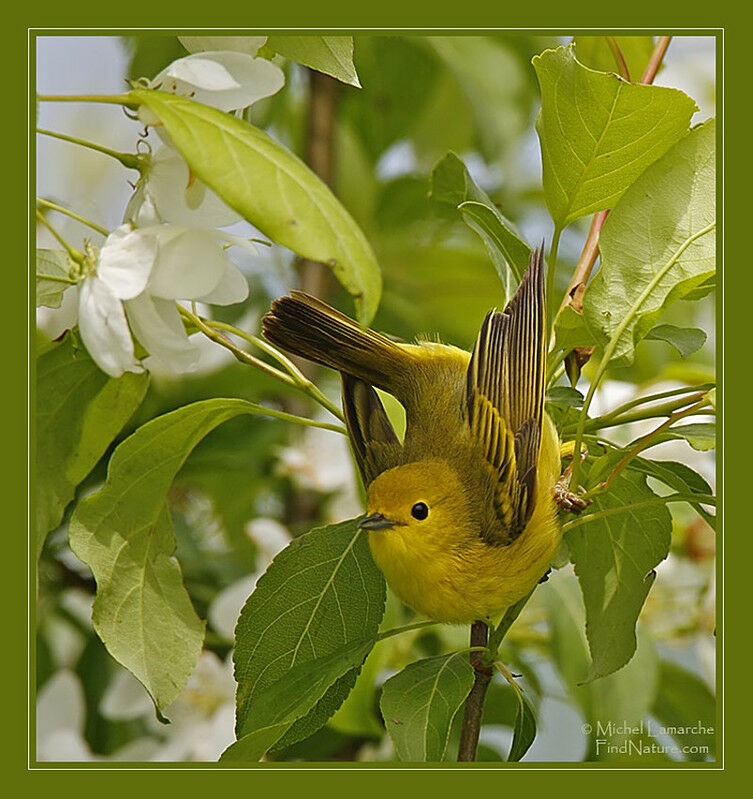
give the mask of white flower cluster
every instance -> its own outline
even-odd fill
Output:
[[[111,377],[145,369],[136,354],[133,336],[163,368],[182,371],[196,367],[198,348],[187,336],[175,301],[193,301],[224,306],[246,300],[249,286],[241,272],[223,253],[227,244],[245,243],[217,229],[236,223],[240,218],[192,174],[180,154],[167,141],[150,157],[124,215],[124,223],[108,236],[99,251],[90,246],[79,287],[78,316],[81,338],[95,362]],[[284,73],[270,61],[256,56],[266,37],[181,37],[182,42],[191,55],[173,62],[148,83],[149,87],[186,96],[223,111],[239,111],[278,91],[284,85]],[[141,118],[146,125],[157,121],[142,113]]]

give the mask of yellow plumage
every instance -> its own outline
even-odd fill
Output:
[[[367,488],[367,516],[360,524],[368,530],[373,557],[398,597],[421,613],[440,622],[467,622],[496,615],[528,593],[544,575],[560,541],[552,492],[560,472],[559,442],[553,425],[543,408],[545,306],[543,287],[543,258],[537,250],[516,295],[503,312],[491,312],[484,321],[473,354],[439,343],[400,344],[365,329],[320,301],[297,292],[276,302],[264,319],[264,336],[287,350],[339,370],[342,375],[344,408],[353,450]],[[407,424],[404,443],[397,439],[373,385],[394,395],[405,408]]]

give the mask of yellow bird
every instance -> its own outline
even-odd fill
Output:
[[[319,300],[298,291],[276,301],[262,322],[265,338],[295,354],[340,371],[342,378],[344,412],[354,454],[367,488],[367,515],[358,525],[368,531],[370,551],[395,593],[418,612],[438,621],[459,623],[494,617],[528,593],[544,576],[561,540],[553,493],[560,474],[559,440],[554,425],[544,409],[545,332],[546,320],[543,255],[540,249],[532,253],[529,266],[516,293],[503,312],[491,311],[485,318],[472,354],[453,346],[427,342],[402,344],[364,328]],[[391,393],[405,408],[407,428],[401,444],[373,387]]]

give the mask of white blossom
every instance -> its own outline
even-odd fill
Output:
[[[126,208],[125,219],[140,227],[149,226],[165,222],[181,225],[211,228],[231,225],[241,220],[240,215],[233,211],[208,187],[191,173],[183,157],[171,147],[164,144],[150,158],[137,187]]]
[[[127,371],[136,372],[144,370],[135,356],[132,333],[150,355],[173,372],[194,369],[198,358],[198,348],[187,336],[175,301],[197,301],[215,304],[232,304],[244,300],[248,293],[248,285],[237,267],[223,255],[220,235],[215,230],[190,228],[167,224],[134,229],[131,224],[124,224],[107,237],[94,270],[79,283],[79,327],[84,344],[95,362],[109,375],[118,376]]]
[[[246,108],[261,99],[275,94],[284,84],[284,74],[281,69],[269,61],[243,52],[219,50],[196,53],[174,61],[149,82],[148,87],[191,98],[196,101],[226,112]],[[153,120],[140,114],[145,124],[151,124]]]

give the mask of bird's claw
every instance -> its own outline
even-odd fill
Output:
[[[570,490],[568,485],[569,481],[569,475],[563,475],[555,485],[553,493],[555,503],[560,509],[577,515],[581,513],[587,506],[591,504],[592,500],[584,497],[580,494]]]

